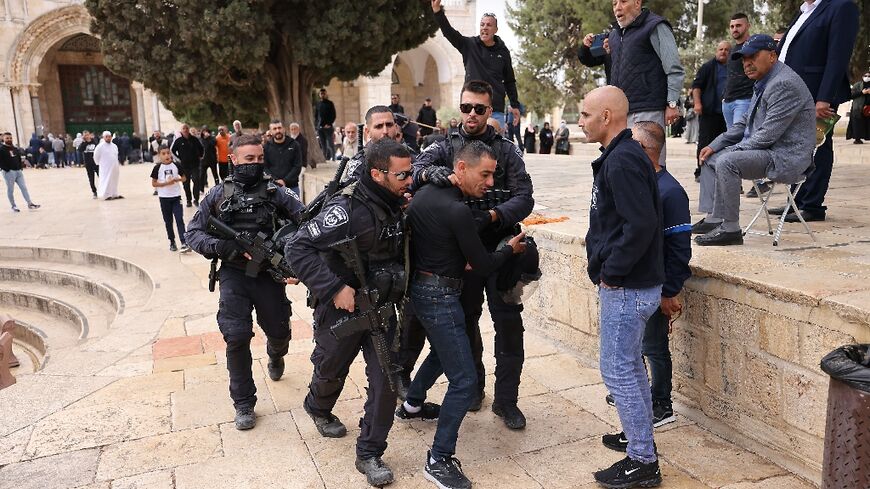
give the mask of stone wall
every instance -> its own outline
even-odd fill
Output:
[[[684,313],[674,326],[671,343],[674,366],[674,394],[678,412],[743,446],[769,458],[793,472],[815,482],[820,482],[828,382],[827,377],[819,368],[820,358],[842,344],[870,342],[870,324],[867,313],[760,283],[735,279],[722,272],[693,267],[693,275],[683,291]],[[576,351],[591,364],[598,363],[598,293],[586,275],[585,249],[579,237],[545,228],[531,229],[541,252],[541,267],[544,275],[538,290],[525,307],[526,325]]]

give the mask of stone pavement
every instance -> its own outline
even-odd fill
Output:
[[[349,436],[341,440],[321,439],[301,406],[311,372],[311,312],[304,305],[304,288],[287,287],[294,305],[292,342],[285,377],[276,383],[266,377],[262,337],[255,340],[258,427],[249,432],[233,429],[222,341],[213,320],[218,298],[206,290],[208,262],[199,256],[169,253],[157,202],[149,185],[150,165],[123,167],[121,173],[122,201],[91,201],[84,169],[26,171],[31,196],[44,207],[35,212],[0,212],[0,270],[34,270],[31,280],[10,280],[11,275],[0,273],[0,307],[42,333],[48,346],[45,357],[17,344],[19,356],[32,358],[17,370],[18,383],[0,393],[0,488],[147,488],[268,487],[331,488],[365,487],[364,478],[353,469],[354,441],[366,386],[361,360],[355,363],[335,413],[349,426]],[[481,412],[469,414],[462,428],[458,456],[477,487],[596,487],[590,473],[622,457],[600,446],[600,436],[619,427],[615,411],[604,404],[604,387],[594,365],[533,332],[527,334],[521,405],[529,420],[524,432],[510,432],[490,411],[488,397]],[[813,488],[774,464],[719,437],[682,418],[656,432],[667,488]],[[563,225],[581,229],[589,184],[587,157],[534,157],[528,159],[544,213],[571,216]],[[432,423],[396,423],[385,458],[398,475],[394,487],[433,487],[422,478],[421,467],[435,428]],[[830,250],[868,260],[860,223],[870,221],[860,210],[849,213],[855,231],[832,231],[853,240]],[[870,171],[853,162],[838,165],[836,198],[846,200],[842,186],[863,184]],[[674,148],[673,170],[685,184],[690,166],[682,148]],[[36,310],[22,306],[41,296],[47,305]],[[491,324],[484,325],[486,345],[493,345]],[[446,384],[436,385],[433,400],[442,397]],[[760,241],[745,250],[765,252]],[[36,373],[25,371],[41,363],[44,368]],[[819,226],[834,229],[839,219]],[[494,359],[486,357],[491,372]]]

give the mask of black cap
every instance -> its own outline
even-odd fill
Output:
[[[761,50],[775,51],[777,47],[777,43],[771,36],[764,34],[757,34],[750,37],[743,45],[740,49],[731,54],[731,59],[736,60],[741,58],[745,55],[753,55]]]

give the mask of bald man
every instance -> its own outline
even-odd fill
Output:
[[[589,277],[599,288],[600,318],[600,371],[606,387],[613,397],[623,429],[622,433],[603,436],[602,443],[609,448],[620,450],[620,439],[625,441],[626,458],[607,468],[594,473],[595,480],[607,487],[652,487],[662,480],[653,440],[652,403],[642,356],[642,344],[646,323],[659,307],[664,276],[662,241],[662,211],[653,164],[627,128],[628,100],[621,90],[611,85],[591,91],[584,100],[579,123],[588,140],[602,144],[603,154],[591,164],[594,179],[586,244]]]

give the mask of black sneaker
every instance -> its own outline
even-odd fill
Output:
[[[462,471],[460,461],[454,457],[432,461],[431,453],[427,450],[427,458],[424,470],[424,477],[428,480],[433,482],[441,489],[470,489],[472,486],[471,481],[466,477]]]
[[[192,203],[189,201],[186,202],[186,207],[190,208],[192,207]]]
[[[255,416],[253,407],[240,407],[236,409],[235,420],[235,428],[238,430],[247,430],[251,429],[256,425]]]
[[[611,489],[625,489],[637,487],[642,487],[646,488],[659,486],[662,481],[661,471],[657,460],[651,463],[646,464],[627,457],[612,465],[611,467],[593,473],[595,479],[601,486]]]
[[[626,452],[628,444],[628,441],[626,437],[624,432],[621,432],[617,434],[606,434],[602,436],[602,444],[608,448],[612,450],[622,452]]]
[[[42,206],[41,205],[33,203],[29,203],[31,204],[28,204],[28,209],[33,210],[38,209]]]
[[[395,412],[395,418],[399,420],[406,421],[417,419],[420,419],[424,421],[435,421],[438,419],[440,411],[440,405],[428,402],[424,402],[421,410],[415,413],[411,413],[404,408],[404,401]]]
[[[614,407],[616,406],[615,401],[612,395],[613,394],[607,394],[605,398],[605,402],[610,406]]]
[[[280,380],[283,375],[285,367],[284,357],[279,357],[277,358],[269,358],[267,366],[268,374],[271,380],[276,381]]]
[[[526,419],[522,411],[518,408],[516,404],[507,404],[503,405],[495,401],[492,405],[492,412],[496,415],[502,418],[507,427],[512,430],[520,430],[526,428]]]
[[[172,252],[178,251],[178,249],[175,243],[173,242],[171,242],[169,249]]]
[[[339,419],[331,413],[326,416],[319,416],[312,413],[307,406],[303,403],[304,410],[307,412],[314,422],[316,428],[321,435],[321,436],[331,438],[339,438],[344,437],[347,433],[347,429]]]
[[[653,426],[656,428],[677,421],[671,405],[662,403],[661,404],[653,402]]]
[[[380,487],[387,485],[393,482],[394,478],[392,470],[386,465],[380,457],[375,457],[364,459],[357,457],[355,463],[356,469],[361,473],[366,475],[367,481],[371,486]]]

